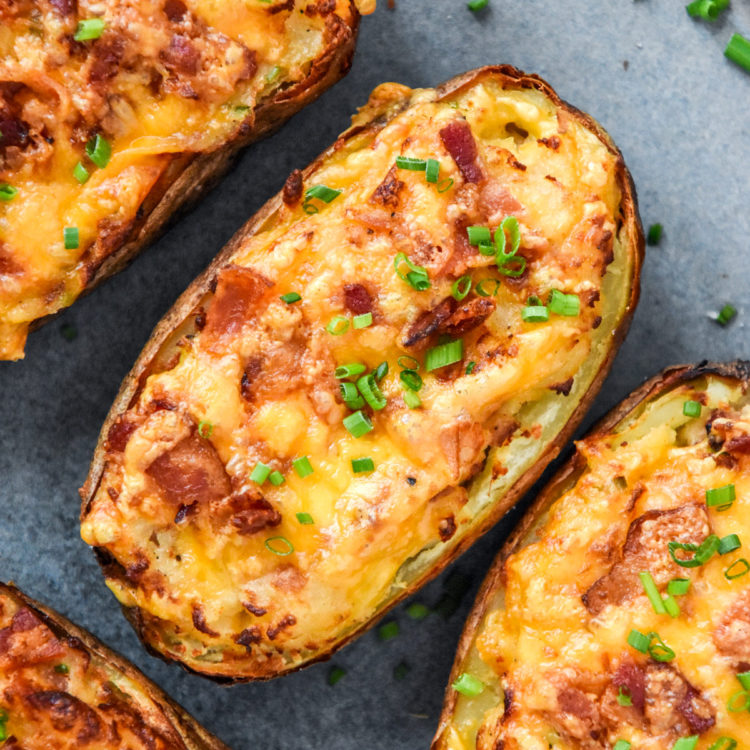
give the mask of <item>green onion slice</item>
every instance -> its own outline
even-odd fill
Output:
[[[7,183],[0,183],[0,201],[9,202],[13,200],[19,192],[17,188],[14,187]]]
[[[62,664],[57,664],[54,668],[54,672],[61,674],[68,674],[69,672],[69,668],[67,664],[61,663]]]
[[[516,255],[519,248],[521,239],[520,228],[517,219],[512,216],[506,216],[494,234],[494,242],[497,250],[498,260],[498,266],[500,266]],[[506,231],[511,238],[511,248],[509,252],[506,252],[506,246],[507,242],[506,235]]]
[[[550,294],[548,305],[551,312],[564,316],[578,316],[580,312],[580,300],[577,294],[566,294],[558,290],[553,289]]]
[[[720,510],[727,509],[734,501],[736,497],[736,493],[734,484],[729,484],[715,488],[707,489],[705,494],[706,500],[707,507],[716,507]]]
[[[648,652],[652,659],[661,662],[667,662],[673,660],[676,655],[673,649],[667,646],[657,633],[651,632],[649,635],[651,639],[648,649]]]
[[[410,670],[409,666],[404,662],[400,662],[393,670],[394,679],[398,680],[402,680],[406,677]]]
[[[672,750],[694,750],[697,745],[699,735],[693,735],[688,737],[682,737],[676,740],[676,741],[672,747]]]
[[[287,304],[292,304],[301,300],[302,298],[300,294],[296,292],[290,292],[280,296],[280,299]]]
[[[745,672],[739,673],[736,676],[738,680],[742,686],[745,690],[750,690],[750,670]]]
[[[363,400],[355,383],[343,382],[339,384],[343,401],[350,410],[355,411],[364,407],[366,402]]]
[[[480,296],[485,297],[495,296],[501,286],[501,281],[498,279],[490,277],[491,278],[484,278],[478,282],[475,288],[476,293]],[[487,286],[492,286],[492,291],[488,291]]]
[[[407,616],[416,621],[420,621],[426,618],[430,613],[430,609],[422,603],[416,602],[409,605],[406,609]]]
[[[279,471],[275,470],[270,474],[268,478],[272,485],[279,486],[283,484],[285,480],[283,475]]]
[[[467,7],[470,11],[475,12],[479,11],[487,7],[489,3],[489,0],[468,0]]]
[[[680,613],[680,608],[677,602],[671,595],[667,594],[667,596],[663,599],[663,603],[667,613],[673,618],[679,617]]]
[[[81,184],[86,183],[90,176],[89,172],[80,160],[75,166],[73,170],[73,175],[76,180]]]
[[[639,573],[639,577],[648,598],[651,603],[654,610],[657,614],[666,614],[667,612],[663,601],[653,578],[649,571],[644,571]]]
[[[373,373],[369,373],[359,378],[357,382],[357,386],[361,394],[369,406],[374,410],[382,410],[387,405],[387,400],[379,388]]]
[[[453,282],[451,292],[454,299],[461,301],[468,295],[472,287],[472,280],[468,275],[464,275]]]
[[[349,329],[349,321],[345,316],[337,315],[329,321],[329,322],[326,326],[326,331],[331,334],[336,336],[343,335]]]
[[[716,317],[716,322],[723,326],[728,325],[731,320],[737,315],[737,311],[735,307],[727,302],[721,309]]]
[[[750,691],[744,689],[734,693],[729,699],[727,703],[727,711],[734,713],[740,713],[750,709]]]
[[[389,365],[387,361],[385,361],[380,363],[373,373],[375,377],[378,381],[382,380],[389,372]]]
[[[637,630],[632,629],[629,634],[627,640],[628,645],[641,652],[642,653],[648,653],[651,640],[650,636],[644,634]]]
[[[630,693],[620,685],[618,689],[617,701],[620,706],[632,706],[632,699]]]
[[[469,673],[463,672],[459,677],[452,685],[453,689],[460,693],[469,697],[476,697],[482,693],[486,686],[480,679]]]
[[[333,666],[329,672],[328,676],[327,681],[330,686],[333,686],[339,681],[346,675],[346,670],[341,667],[337,666]]]
[[[731,38],[724,52],[726,57],[750,73],[750,40],[737,33],[735,33]]]
[[[374,429],[371,420],[361,411],[357,411],[343,419],[343,424],[353,437],[360,438]]]
[[[478,249],[481,255],[488,256],[496,256],[496,249],[494,244],[490,241],[488,242],[480,242],[478,245]]]
[[[315,472],[307,456],[303,456],[293,460],[292,464],[295,471],[299,478],[304,478]]]
[[[359,375],[366,371],[366,366],[360,363],[350,363],[336,367],[334,373],[335,379],[343,379]]]
[[[667,593],[671,596],[685,596],[689,591],[691,580],[686,578],[674,578],[668,582],[667,589]]]
[[[101,37],[105,27],[105,21],[101,18],[82,19],[78,23],[73,37],[76,42],[95,40]]]
[[[467,365],[465,372],[466,375],[470,375],[474,370],[476,366],[477,363],[474,361],[470,361]]]
[[[294,552],[294,547],[290,541],[284,536],[273,536],[265,540],[265,547],[271,552],[280,556],[287,556]]]
[[[396,156],[396,165],[398,168],[412,171],[425,171],[427,166],[427,161],[423,159],[403,156]]]
[[[371,326],[373,322],[373,316],[372,312],[366,313],[354,316],[352,323],[354,329],[362,329]]]
[[[741,542],[737,534],[732,534],[721,538],[718,550],[719,555],[725,555],[742,547]]]
[[[663,227],[660,223],[656,223],[649,226],[647,234],[647,241],[648,245],[652,246],[656,246],[660,243],[663,231]]]
[[[205,420],[201,420],[198,425],[197,431],[200,437],[206,439],[210,438],[212,434],[214,429],[214,425],[210,422]]]
[[[618,739],[613,746],[613,750],[630,750],[631,744],[628,740]]]
[[[724,573],[724,576],[729,580],[733,580],[742,577],[750,571],[750,563],[744,558],[740,558],[729,566]]]
[[[443,193],[450,189],[453,186],[454,182],[453,178],[445,178],[438,183],[436,187],[439,193]]]
[[[709,750],[734,750],[737,746],[737,741],[730,737],[726,736],[722,736],[707,749]]]
[[[418,291],[424,291],[430,288],[430,283],[428,274],[425,268],[412,262],[405,253],[401,252],[396,255],[394,262],[394,267],[397,274],[402,280],[409,284]],[[400,269],[402,262],[411,270],[404,275]]]
[[[271,467],[259,461],[254,468],[250,476],[250,480],[260,485],[264,483],[271,473],[272,469]]]
[[[415,358],[408,355],[400,355],[397,361],[398,366],[404,369],[417,370],[420,368],[420,362]]]
[[[425,356],[425,369],[428,372],[459,362],[463,357],[463,342],[460,338],[428,349]]]
[[[398,623],[395,621],[390,621],[380,626],[378,630],[378,636],[381,641],[387,641],[392,639],[399,635],[400,629]]]
[[[79,247],[79,231],[78,227],[65,227],[63,230],[63,240],[65,249],[75,249]]]
[[[336,197],[340,196],[343,191],[327,187],[327,186],[321,184],[308,187],[305,193],[305,202],[306,202],[312,199],[317,199],[327,204],[332,202]]]
[[[95,137],[88,141],[85,147],[85,151],[93,163],[100,168],[105,168],[109,162],[111,155],[111,147],[107,140],[98,133]]]
[[[277,80],[285,69],[280,66],[276,65],[268,71],[265,77],[266,83],[271,83]]]
[[[351,462],[352,469],[354,473],[364,473],[373,471],[375,467],[373,459],[369,457],[359,457],[361,458],[352,459]]]
[[[523,322],[545,322],[549,320],[549,309],[545,306],[540,305],[536,306],[529,305],[522,308],[521,315]]]
[[[430,158],[426,162],[426,174],[425,178],[428,183],[437,183],[439,176],[440,164],[438,160]]]
[[[467,228],[468,240],[471,245],[478,245],[482,243],[491,243],[491,232],[489,227],[481,226],[469,226]]]
[[[669,553],[675,563],[682,567],[689,568],[698,567],[704,564],[718,551],[720,540],[718,536],[711,534],[699,545],[670,541],[668,544]],[[681,550],[695,553],[692,558],[678,558],[675,554],[677,550]]]
[[[313,525],[314,521],[313,517],[309,513],[303,512],[299,512],[301,513],[296,513],[296,517],[298,521],[301,525]]]
[[[400,375],[400,379],[403,385],[409,390],[417,392],[423,387],[423,381],[420,375],[415,370],[406,369],[401,371]]]
[[[686,400],[683,405],[683,415],[690,417],[696,417],[700,416],[701,412],[701,406],[700,402],[693,400]]]
[[[408,390],[405,390],[402,395],[405,405],[410,409],[414,409],[418,408],[422,405],[422,401],[416,392]]]

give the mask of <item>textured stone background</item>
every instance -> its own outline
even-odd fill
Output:
[[[504,521],[414,599],[433,604],[442,596],[447,576],[458,571],[471,581],[461,608],[448,619],[434,614],[420,624],[409,621],[402,608],[394,614],[402,625],[400,637],[383,644],[372,631],[338,654],[333,662],[347,668],[346,677],[331,689],[325,682],[330,665],[323,664],[270,683],[223,689],[145,654],[101,578],[91,553],[78,538],[78,486],[82,483],[99,428],[119,384],[160,316],[240,225],[280,188],[291,169],[303,166],[332,141],[375,85],[389,79],[415,86],[431,86],[468,69],[490,63],[510,63],[548,79],[561,96],[600,120],[621,147],[638,187],[644,224],[663,222],[666,234],[660,247],[649,249],[643,279],[642,300],[629,335],[587,424],[661,367],[678,362],[750,356],[747,339],[750,217],[748,168],[750,164],[750,76],[726,61],[721,53],[733,30],[750,36],[750,3],[732,0],[733,9],[714,26],[687,18],[682,0],[522,0],[490,0],[491,8],[476,15],[466,10],[463,0],[398,0],[393,12],[382,6],[362,23],[359,49],[350,75],[268,141],[249,150],[219,188],[120,275],[30,338],[25,362],[0,364],[0,565],[0,574],[85,626],[136,663],[234,749],[426,749],[435,728],[454,649],[473,593],[516,517]],[[731,300],[741,313],[731,326],[722,330],[706,315]],[[77,326],[78,339],[68,343],[59,332],[63,322]],[[395,681],[392,668],[403,660],[412,667],[405,680]]]

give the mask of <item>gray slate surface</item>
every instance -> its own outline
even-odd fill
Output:
[[[452,567],[472,580],[462,608],[447,620],[435,614],[420,624],[409,621],[402,608],[394,615],[402,625],[400,637],[383,644],[372,631],[338,654],[333,662],[347,668],[347,676],[332,689],[325,683],[330,666],[323,664],[270,683],[223,689],[145,654],[104,584],[92,555],[78,537],[78,496],[99,428],[119,384],[160,316],[241,224],[278,190],[291,169],[303,166],[332,141],[375,85],[389,79],[415,86],[431,86],[468,69],[490,63],[509,63],[547,78],[563,97],[600,120],[621,147],[638,186],[644,223],[663,222],[666,234],[660,247],[648,249],[640,308],[612,373],[587,420],[587,424],[661,367],[680,362],[750,356],[747,340],[750,218],[748,169],[750,165],[750,76],[723,59],[722,50],[733,30],[750,36],[749,0],[732,0],[733,9],[714,26],[688,19],[681,0],[522,0],[492,0],[490,9],[475,15],[466,10],[463,0],[398,0],[394,12],[382,6],[362,23],[358,54],[349,77],[289,123],[278,135],[247,152],[231,175],[194,211],[120,275],[30,338],[25,362],[0,365],[0,509],[0,578],[11,580],[87,628],[130,658],[234,749],[426,749],[435,727],[454,650],[472,595],[516,517],[503,521]],[[729,300],[741,311],[732,326],[722,330],[706,314]],[[413,598],[431,604],[441,597],[446,574]],[[405,679],[395,682],[391,671],[401,660],[413,667]],[[60,336],[62,322],[74,324],[80,333],[72,343]]]

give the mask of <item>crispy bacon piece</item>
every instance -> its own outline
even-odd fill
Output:
[[[230,480],[216,451],[210,443],[194,433],[154,460],[146,470],[146,474],[154,480],[167,500],[177,505],[190,505],[197,502],[205,503],[218,500],[231,493]]]
[[[473,183],[479,183],[485,178],[478,162],[478,153],[476,143],[469,124],[464,120],[456,120],[442,128],[439,134],[445,148],[454,160],[466,182]]]
[[[295,169],[290,174],[285,182],[282,193],[283,202],[288,206],[293,206],[297,204],[302,197],[303,191],[303,180],[301,170]]]
[[[440,328],[439,332],[448,334],[454,337],[460,337],[479,326],[494,312],[496,305],[492,298],[474,297],[466,301],[462,302],[459,306]]]
[[[169,46],[165,49],[161,51],[160,56],[166,68],[172,72],[189,76],[193,76],[198,73],[200,64],[200,53],[198,49],[191,40],[184,36],[179,34],[174,34],[171,39]]]
[[[715,724],[715,715],[711,704],[701,696],[699,692],[682,674],[679,670],[668,664],[652,664],[646,667],[646,697],[644,714],[653,732],[661,732],[672,730],[681,735],[686,734],[701,733]]]
[[[441,328],[451,317],[456,308],[456,300],[452,297],[447,297],[439,303],[435,308],[421,313],[417,319],[409,325],[402,342],[403,346],[408,347],[412,347],[440,330]]]
[[[746,589],[736,597],[730,606],[726,609],[714,630],[713,637],[714,643],[718,651],[722,654],[738,661],[750,662],[750,590]]]
[[[128,419],[126,415],[120,415],[108,431],[106,449],[111,452],[123,452],[132,433],[136,430],[138,425],[134,422]]]
[[[168,19],[173,23],[181,21],[187,12],[187,8],[185,4],[182,0],[166,0],[164,4],[164,11]]]
[[[612,679],[613,686],[617,689],[618,695],[621,687],[630,698],[633,706],[638,712],[643,712],[645,704],[645,673],[641,666],[631,661],[623,661],[618,667]]]
[[[383,180],[374,191],[370,199],[372,202],[393,208],[397,208],[399,204],[399,195],[405,184],[405,183],[397,178],[397,172],[394,164],[390,169]]]
[[[45,714],[54,728],[57,732],[75,735],[77,743],[84,746],[88,745],[102,734],[102,724],[94,709],[76,697],[65,691],[39,691],[26,696],[25,700],[36,710]]]
[[[278,526],[281,522],[282,518],[278,510],[260,494],[244,493],[237,495],[233,495],[228,504],[228,508],[231,512],[230,521],[239,534],[244,536],[251,535],[266,528]]]
[[[92,46],[91,57],[91,64],[88,77],[91,84],[97,89],[102,89],[106,83],[117,75],[121,61],[125,53],[125,38],[119,35],[107,35]]]
[[[368,289],[361,284],[356,283],[354,284],[346,284],[344,287],[344,299],[346,308],[355,315],[367,313],[373,311],[373,301]]]
[[[638,575],[640,571],[649,570],[658,586],[664,585],[673,577],[680,575],[681,568],[674,563],[667,553],[667,542],[675,540],[699,545],[711,531],[705,505],[689,504],[669,510],[652,510],[645,513],[630,524],[625,542],[618,559],[610,571],[591,586],[582,597],[583,603],[593,615],[598,615],[608,604],[618,605],[632,599],[643,591]]]
[[[60,642],[28,608],[22,608],[15,613],[9,626],[0,629],[0,668],[19,667],[45,662],[61,656],[64,652],[64,648]]]

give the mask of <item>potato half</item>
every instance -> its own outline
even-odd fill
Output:
[[[14,586],[0,583],[0,743],[5,750],[28,750],[46,748],[72,749],[86,747],[108,750],[227,750],[226,746],[211,735],[140,672],[89,633],[77,627],[58,614],[27,597]]]
[[[376,0],[221,0],[137,0],[103,3],[86,0],[31,0],[0,5],[0,311],[0,360],[22,358],[28,328],[62,309],[123,266],[160,231],[176,210],[194,201],[230,164],[239,149],[272,131],[343,76],[350,66],[361,12],[371,12]]]
[[[533,482],[571,434],[601,383],[635,306],[643,242],[631,182],[618,152],[593,120],[561,102],[545,82],[504,66],[469,72],[433,90],[412,90],[392,83],[379,86],[347,132],[305,171],[292,173],[284,188],[239,233],[161,322],[120,392],[104,427],[83,495],[82,538],[97,549],[110,586],[149,647],[205,675],[233,680],[269,678],[326,656],[439,571],[496,521]]]
[[[750,566],[746,547],[750,534],[750,362],[673,367],[649,381],[619,405],[577,445],[577,452],[544,490],[500,554],[483,585],[460,642],[446,701],[433,750],[467,750],[630,747],[648,749],[746,747],[750,741],[750,672],[750,646]]]

